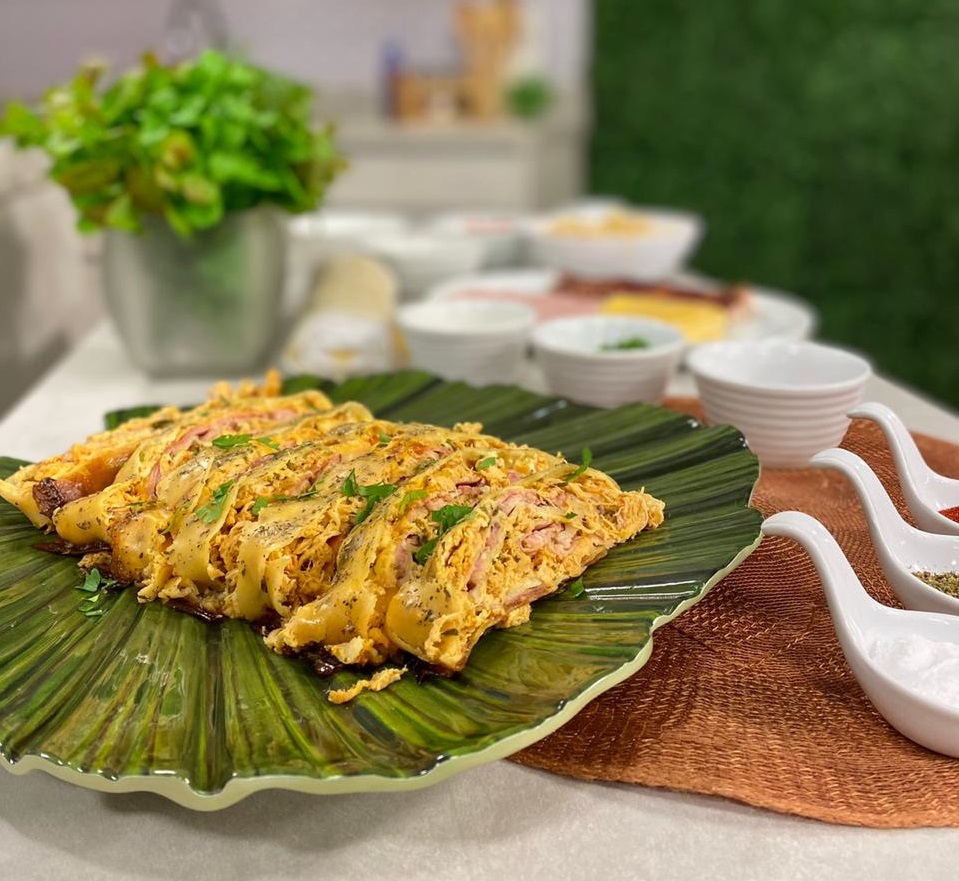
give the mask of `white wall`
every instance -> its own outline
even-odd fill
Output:
[[[448,64],[456,58],[451,21],[455,0],[219,0],[234,42],[245,48],[253,60],[277,68],[325,89],[375,90],[379,54],[384,41],[393,38],[404,45],[411,63],[428,67]],[[105,57],[121,69],[133,63],[144,50],[161,46],[170,3],[157,0],[0,0],[0,98],[37,96],[50,84],[67,79],[80,61],[94,55]],[[588,60],[590,20],[588,0],[522,0],[537,28],[544,68],[562,88],[573,88],[584,81]]]
[[[0,144],[0,315],[6,316],[0,336],[0,414],[52,359],[69,347],[97,318],[101,310],[96,269],[89,256],[90,245],[73,230],[73,212],[62,192],[42,178],[42,164],[29,154],[15,154],[9,144]],[[322,93],[377,91],[378,60],[385,40],[393,39],[404,45],[410,64],[425,67],[450,65],[456,57],[452,25],[453,0],[219,0],[234,44],[246,50],[251,60],[275,68],[315,85]],[[0,0],[0,105],[9,98],[36,99],[48,86],[68,79],[80,62],[96,55],[123,69],[133,64],[145,50],[162,47],[171,0]],[[545,70],[562,89],[574,91],[585,82],[590,41],[590,0],[521,0],[537,25],[535,49]]]

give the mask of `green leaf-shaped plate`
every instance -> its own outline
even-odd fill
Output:
[[[138,605],[132,590],[109,595],[100,618],[85,617],[77,608],[83,597],[75,561],[35,549],[39,534],[14,508],[0,503],[0,753],[14,772],[42,769],[74,783],[105,791],[153,791],[194,809],[219,809],[261,789],[286,788],[318,793],[418,788],[477,764],[511,754],[557,729],[595,696],[639,670],[652,652],[652,631],[696,602],[758,544],[760,516],[748,503],[760,469],[739,433],[730,427],[705,428],[689,418],[661,408],[635,404],[604,412],[508,387],[475,389],[410,371],[322,386],[337,400],[358,399],[386,418],[450,424],[460,420],[481,421],[489,432],[576,458],[589,445],[595,462],[627,488],[643,487],[668,503],[664,526],[617,548],[585,574],[586,593],[576,597],[561,593],[536,604],[529,624],[484,636],[461,675],[418,682],[412,677],[338,707],[325,700],[326,690],[356,681],[352,672],[321,680],[302,662],[272,654],[248,624],[235,621],[212,625],[156,604]],[[0,459],[5,476],[22,463]]]

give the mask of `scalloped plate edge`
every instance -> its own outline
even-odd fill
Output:
[[[509,756],[537,742],[560,728],[595,698],[636,673],[645,665],[652,653],[655,631],[703,599],[715,585],[733,571],[756,550],[763,538],[759,533],[754,541],[742,549],[727,566],[719,570],[708,580],[699,594],[680,603],[672,614],[658,616],[651,624],[650,637],[634,659],[597,680],[567,702],[554,714],[537,726],[519,732],[476,752],[441,761],[417,777],[392,778],[373,775],[355,775],[320,779],[293,775],[267,775],[229,780],[218,792],[204,794],[193,790],[187,781],[177,777],[161,775],[127,776],[114,779],[78,770],[39,755],[27,755],[13,762],[2,758],[0,765],[18,776],[34,771],[40,771],[74,785],[105,793],[154,793],[192,810],[210,812],[228,808],[256,792],[270,790],[286,790],[310,794],[329,795],[364,792],[387,792],[417,790],[436,784],[459,772]]]

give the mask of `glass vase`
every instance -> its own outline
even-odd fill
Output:
[[[148,217],[142,234],[133,234],[111,230],[104,235],[103,280],[106,305],[132,363],[155,377],[195,375],[233,376],[262,369],[275,349],[282,312],[286,245],[285,215],[273,207],[261,207],[227,215],[217,227],[183,239],[159,217]]]

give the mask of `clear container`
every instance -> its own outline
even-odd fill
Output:
[[[272,207],[261,207],[228,215],[216,228],[197,233],[188,239],[179,236],[159,217],[147,217],[142,235],[108,230],[104,240],[103,275],[106,304],[132,363],[152,376],[232,375],[261,369],[275,349],[282,314],[286,243],[285,214]]]

